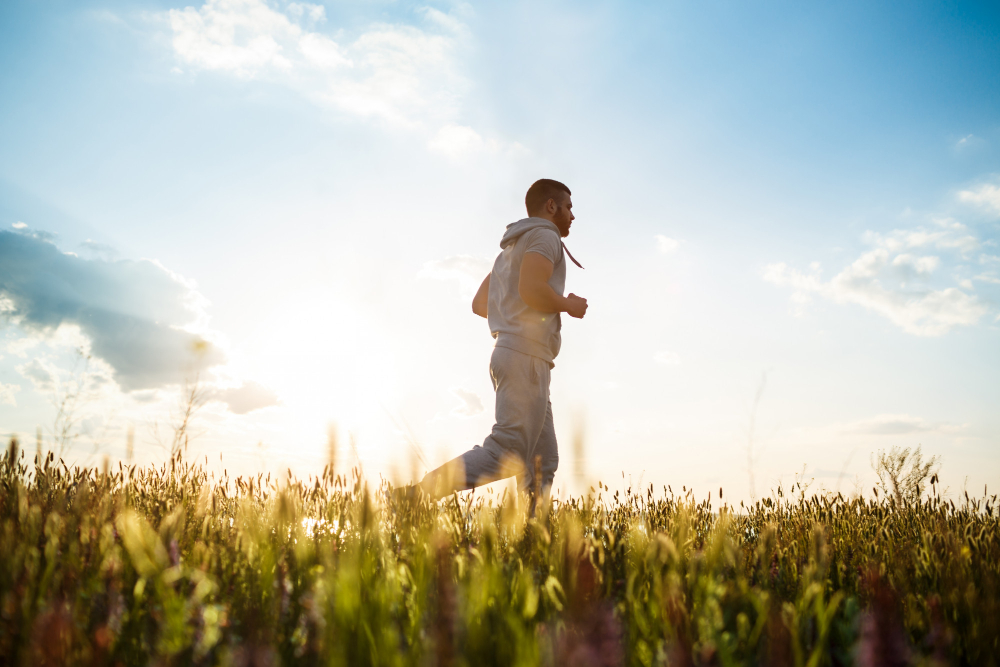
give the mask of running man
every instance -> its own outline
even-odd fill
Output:
[[[587,311],[587,300],[572,293],[563,297],[566,275],[566,254],[578,266],[560,239],[568,235],[574,219],[570,189],[556,180],[540,179],[528,189],[525,200],[528,217],[508,225],[500,243],[502,250],[473,300],[472,312],[487,319],[496,344],[490,361],[490,373],[496,393],[495,425],[482,444],[427,474],[418,486],[435,499],[515,475],[521,491],[549,493],[558,464],[558,451],[549,396],[550,372],[561,345],[561,312],[582,319]]]

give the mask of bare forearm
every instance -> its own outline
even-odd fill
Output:
[[[566,312],[568,302],[566,298],[558,294],[546,283],[530,285],[519,285],[519,294],[524,302],[532,309],[542,312]]]
[[[540,312],[557,313],[565,312],[576,318],[581,318],[585,315],[587,308],[587,300],[571,293],[566,298],[558,294],[549,284],[553,271],[553,265],[551,261],[539,254],[529,252],[525,254],[521,267],[519,279],[518,290],[521,299],[531,308]]]

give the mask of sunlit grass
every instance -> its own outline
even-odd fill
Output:
[[[583,497],[542,503],[534,517],[527,514],[527,498],[509,494],[454,497],[438,503],[395,501],[387,483],[373,489],[354,471],[338,475],[328,467],[318,476],[279,482],[264,476],[213,480],[205,469],[176,457],[162,467],[70,468],[50,457],[32,463],[12,445],[0,467],[0,656],[2,664],[179,665],[689,665],[995,664],[1000,626],[1000,536],[994,498],[965,498],[959,505],[933,494],[918,501],[855,498],[784,491],[744,509],[649,487],[607,497],[604,486]]]

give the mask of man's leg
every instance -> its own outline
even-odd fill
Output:
[[[541,359],[505,348],[496,347],[491,358],[491,374],[496,392],[495,425],[482,444],[426,475],[419,485],[427,492],[438,499],[455,491],[469,489],[521,473],[525,470],[525,464],[546,425],[546,416],[550,414],[548,407],[549,365]]]
[[[551,403],[546,400],[546,410],[545,421],[540,435],[528,457],[532,464],[518,475],[518,486],[524,492],[535,493],[537,483],[543,497],[549,494],[559,462],[558,450],[551,407]],[[535,466],[536,462],[540,464],[540,468]]]

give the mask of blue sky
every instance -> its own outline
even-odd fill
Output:
[[[799,472],[830,490],[871,487],[870,452],[915,444],[942,458],[942,477],[953,489],[1000,485],[1000,13],[991,3],[685,3],[302,3],[256,0],[203,2],[6,2],[0,10],[0,311],[0,433],[43,434],[50,447],[57,403],[70,387],[80,387],[68,456],[82,461],[125,456],[126,431],[134,429],[139,460],[162,461],[184,380],[198,377],[207,396],[191,451],[236,470],[314,470],[326,461],[328,424],[340,434],[338,465],[404,479],[481,441],[492,421],[488,329],[469,311],[468,298],[489,267],[505,224],[523,216],[523,190],[538,177],[558,178],[572,187],[578,220],[567,243],[586,270],[571,269],[567,288],[591,300],[586,320],[567,322],[551,391],[563,458],[556,485],[574,491],[594,480],[726,488],[733,499],[762,493]]]

